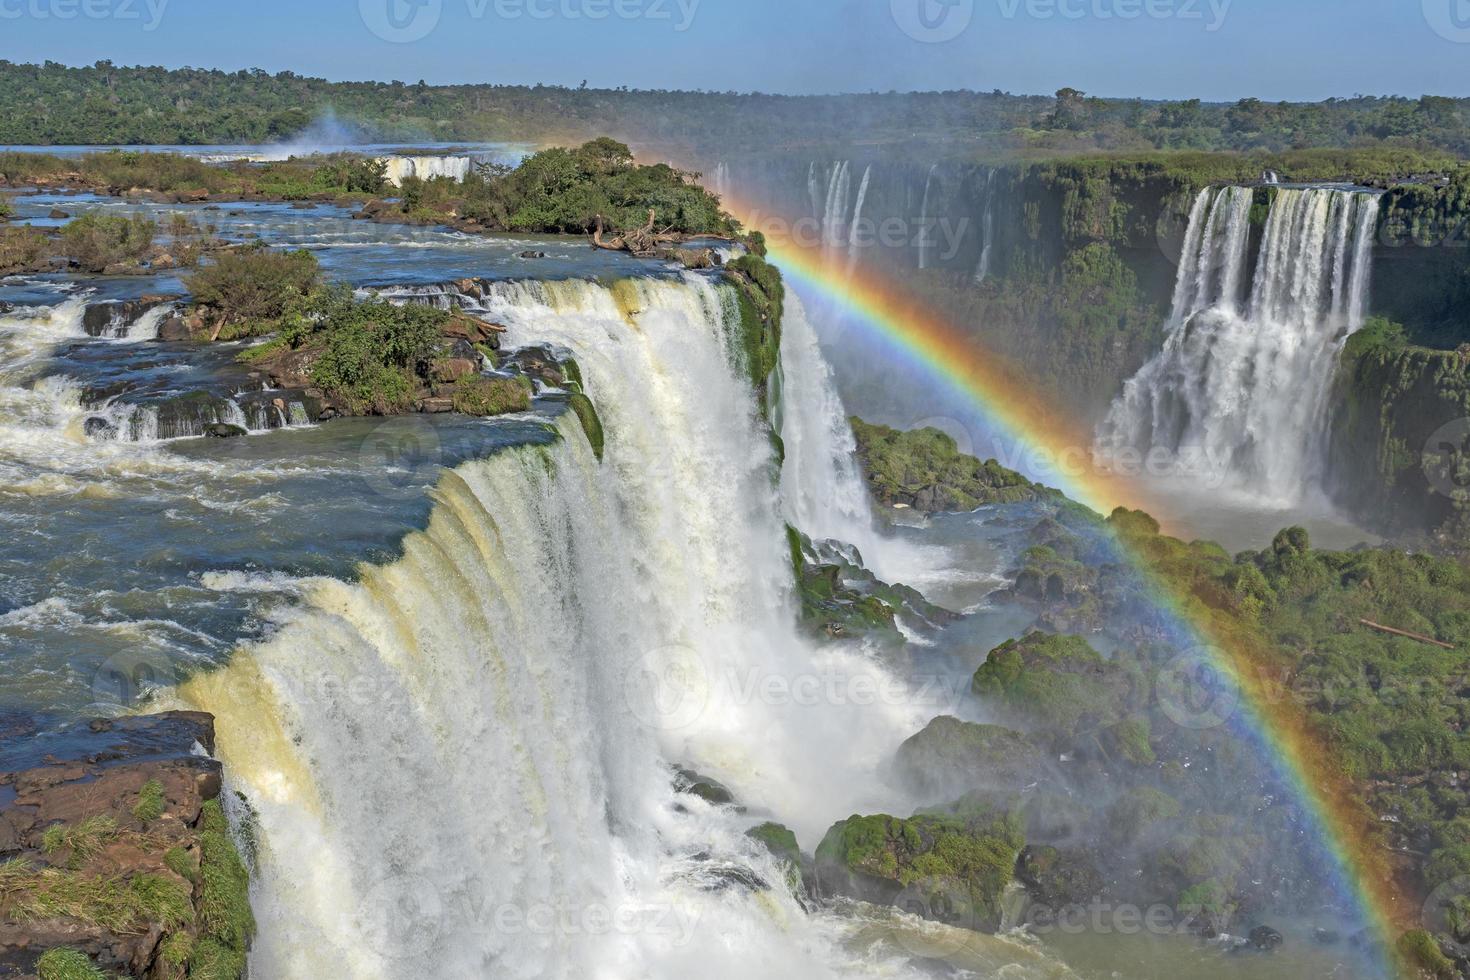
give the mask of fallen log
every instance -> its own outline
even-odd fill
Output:
[[[1382,625],[1367,619],[1360,619],[1361,625],[1379,632],[1412,640],[1419,642],[1436,646],[1450,651],[1457,650],[1456,646],[1419,634]]]

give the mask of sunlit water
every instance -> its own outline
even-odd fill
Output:
[[[80,324],[86,303],[181,289],[176,276],[111,279],[59,276],[0,282],[0,298],[25,305],[0,317],[0,706],[59,719],[182,702],[216,711],[232,779],[258,810],[263,844],[254,900],[263,925],[253,964],[262,976],[960,976],[1040,978],[1178,975],[1329,976],[1336,956],[1298,945],[1282,958],[1231,959],[1182,937],[1151,948],[964,934],[860,904],[806,911],[780,887],[750,891],[722,876],[733,867],[777,883],[783,873],[742,832],[767,817],[788,822],[809,851],[829,824],[855,811],[908,812],[913,803],[882,777],[888,754],[935,715],[967,711],[959,702],[797,705],[749,696],[750,682],[796,674],[885,677],[914,690],[906,672],[942,673],[959,691],[988,649],[1030,625],[1030,615],[992,599],[1033,515],[1012,507],[932,518],[876,519],[859,486],[815,330],[794,304],[778,416],[793,464],[773,483],[768,445],[732,339],[733,297],[709,280],[557,239],[491,239],[352,221],[339,208],[148,206],[75,196],[21,198],[22,216],[44,221],[51,207],[166,216],[183,211],[226,236],[313,249],[330,275],[361,285],[433,283],[470,275],[499,281],[481,307],[510,328],[506,343],[552,343],[574,351],[609,432],[608,458],[599,464],[555,393],[539,399],[532,414],[499,419],[409,418],[292,426],[233,440],[105,441],[87,436],[81,392],[104,385],[173,391],[233,378],[233,346],[204,351],[132,337],[88,337]],[[860,544],[875,567],[967,617],[898,658],[856,645],[823,646],[796,631],[783,528],[787,519]],[[734,788],[750,812],[721,811],[672,794],[668,765],[691,764]],[[497,916],[567,905],[629,916],[627,929],[508,926]],[[666,682],[675,666],[697,680],[698,710],[682,714],[629,678]],[[641,282],[613,289],[590,280],[637,273]]]

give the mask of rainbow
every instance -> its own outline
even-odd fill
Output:
[[[803,296],[827,302],[881,351],[944,383],[975,409],[994,435],[1033,448],[1047,473],[1032,474],[1103,515],[1120,506],[1147,509],[1151,497],[1137,481],[1097,467],[1090,456],[1091,435],[1045,402],[1016,367],[989,351],[901,285],[865,269],[860,277],[851,275],[846,261],[832,261],[819,250],[773,247],[769,257]],[[1159,609],[1173,628],[1170,632],[1198,650],[1238,703],[1228,724],[1268,762],[1302,808],[1307,832],[1320,843],[1339,896],[1376,939],[1373,961],[1384,976],[1409,975],[1395,953],[1399,935],[1418,926],[1394,883],[1394,870],[1385,849],[1372,838],[1372,818],[1356,800],[1304,718],[1256,666],[1249,640],[1227,635],[1205,616],[1191,611],[1192,603],[1172,585],[1154,574],[1147,558],[1121,536],[1113,535],[1118,554],[1141,572]],[[738,217],[755,209],[735,208],[727,196],[724,204]]]

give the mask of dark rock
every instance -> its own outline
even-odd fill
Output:
[[[1262,925],[1252,930],[1249,935],[1249,942],[1255,949],[1263,951],[1274,951],[1283,945],[1284,937],[1276,930],[1268,926]]]
[[[63,220],[68,219],[72,216],[67,212],[58,208],[52,208],[48,214],[48,218],[55,220]]]
[[[522,348],[503,355],[500,366],[504,369],[517,370],[524,375],[540,382],[547,387],[562,387],[567,382],[567,373],[558,356],[548,347],[538,346]]]
[[[1089,903],[1104,890],[1105,884],[1102,876],[1086,852],[1075,850],[1062,850],[1049,846],[1028,846],[1022,853],[1017,866],[1017,876],[1033,900],[1054,911]]]
[[[520,252],[518,257],[524,259],[544,259],[548,257],[547,253],[543,251],[536,251],[533,250]]]
[[[192,335],[185,318],[177,315],[166,318],[160,325],[158,335],[156,339],[160,341],[177,342],[187,341],[191,339]]]
[[[895,755],[894,769],[899,778],[909,789],[923,797],[932,799],[944,795],[946,799],[981,787],[1019,790],[1035,783],[1048,771],[1048,761],[1041,748],[1025,735],[1003,727],[964,722],[952,717],[942,716],[935,719],[922,731],[904,742]]]
[[[680,768],[675,773],[674,785],[677,792],[698,797],[713,805],[722,806],[733,805],[735,801],[732,793],[718,781],[702,776],[691,770]]]
[[[90,439],[101,440],[115,440],[118,434],[116,426],[108,420],[103,418],[94,416],[86,419],[83,426],[85,435]]]
[[[479,362],[478,357],[474,359],[464,358],[449,358],[437,360],[430,365],[429,376],[435,382],[450,384],[458,381],[462,378],[471,376],[479,372]]]
[[[426,414],[444,414],[453,412],[453,398],[439,397],[429,397],[421,400],[418,404],[419,411]]]
[[[220,422],[216,422],[205,427],[204,433],[205,437],[223,439],[240,437],[248,434],[247,430],[238,426]]]

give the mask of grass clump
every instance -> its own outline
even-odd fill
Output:
[[[49,950],[41,956],[37,963],[37,972],[40,980],[105,980],[106,975],[96,967],[87,955],[76,949],[62,947]]]
[[[108,815],[90,817],[75,825],[57,824],[48,827],[43,834],[42,849],[49,856],[65,851],[69,852],[68,865],[74,868],[86,863],[117,837],[119,832],[115,821]]]
[[[144,823],[148,823],[157,819],[162,816],[165,807],[164,788],[158,780],[150,780],[141,788],[138,801],[132,809],[132,813],[135,818]]]
[[[169,849],[164,855],[165,865],[173,872],[191,883],[197,882],[198,870],[194,860],[185,848],[176,846]]]

